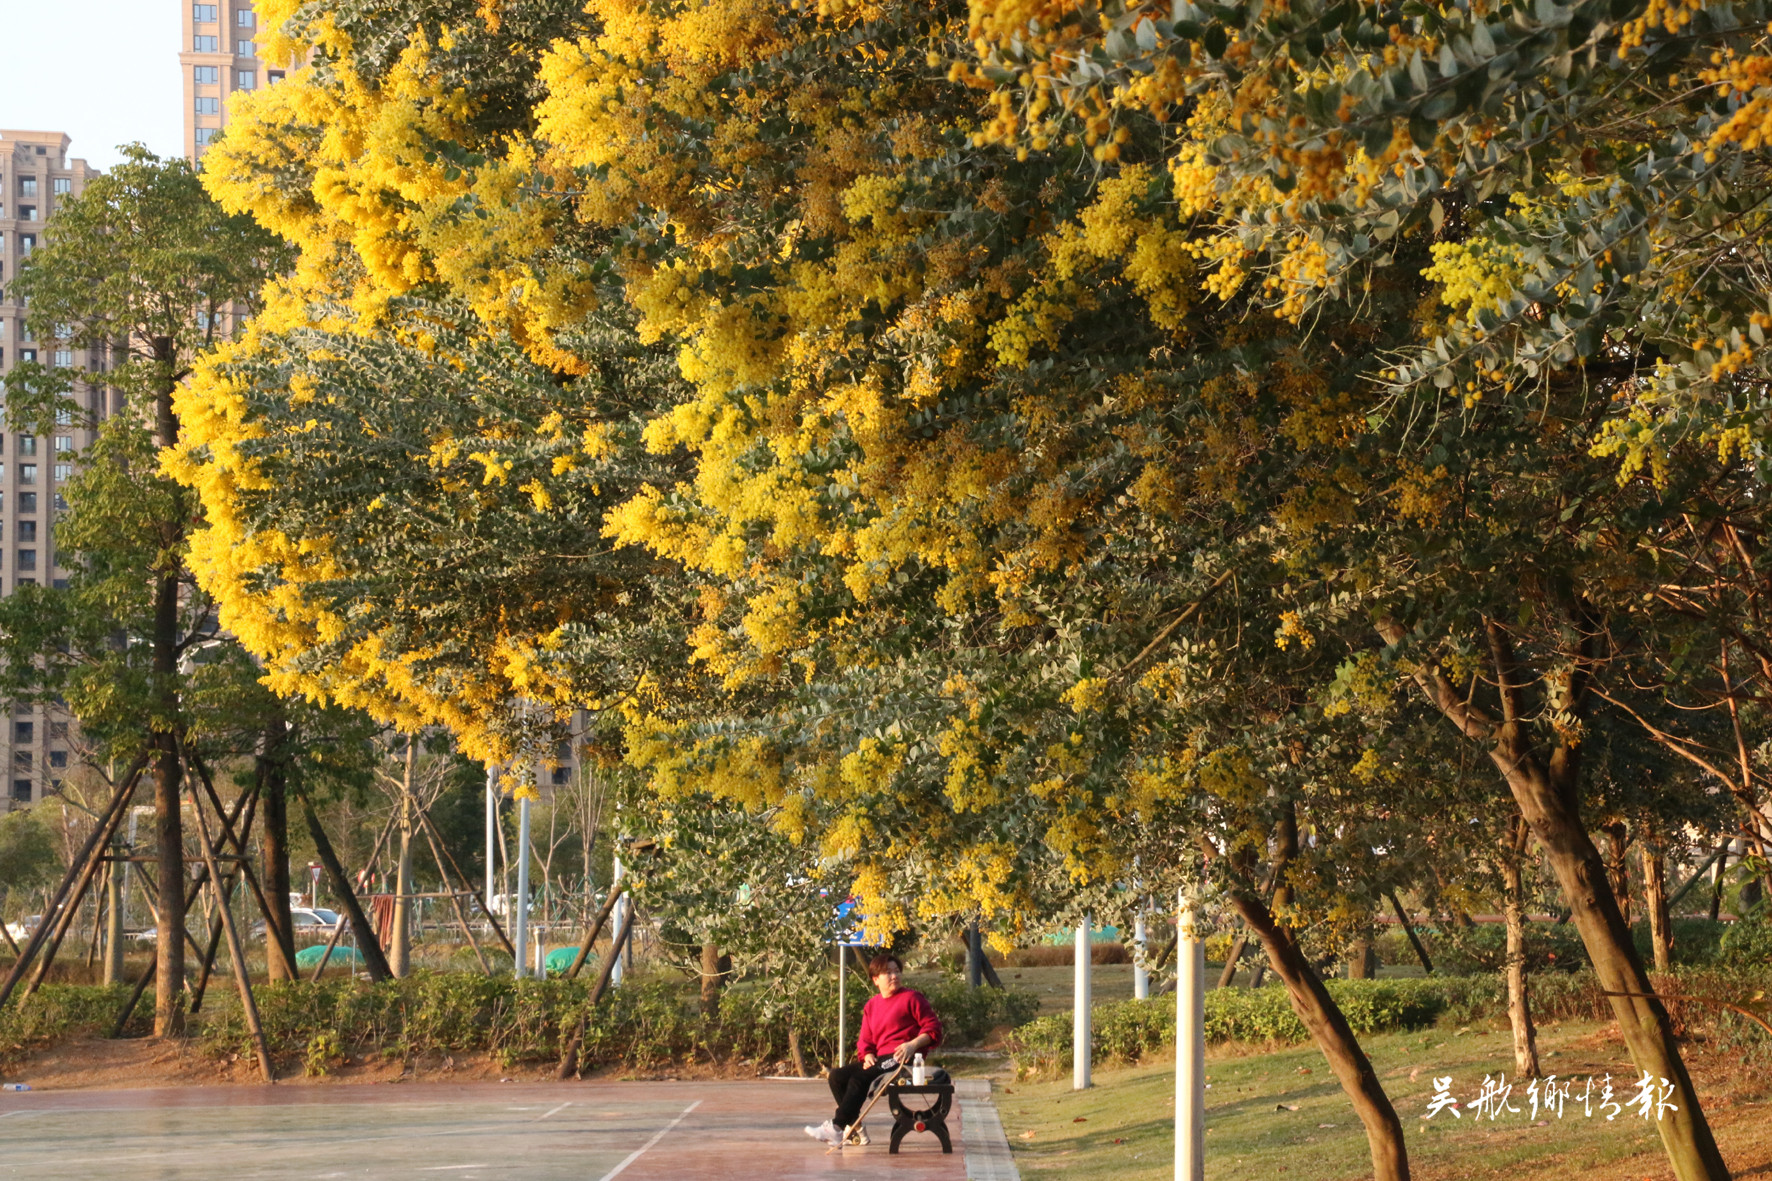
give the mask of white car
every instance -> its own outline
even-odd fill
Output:
[[[6,931],[13,940],[21,944],[32,934],[41,921],[41,915],[31,915],[6,925]]]

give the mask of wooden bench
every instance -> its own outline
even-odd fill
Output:
[[[889,1153],[897,1154],[904,1137],[913,1131],[934,1133],[941,1145],[943,1153],[952,1154],[952,1147],[946,1121],[953,1101],[954,1089],[952,1083],[928,1083],[918,1086],[906,1083],[887,1086],[885,1093],[894,1124],[890,1137]]]

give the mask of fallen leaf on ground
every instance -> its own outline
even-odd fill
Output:
[[[1080,1116],[1074,1118],[1072,1122],[1075,1123],[1087,1122],[1087,1117]]]
[[[1274,1111],[1286,1111],[1295,1112],[1299,1110],[1298,1105],[1289,1105],[1282,1103],[1277,1103]]]
[[[1020,1134],[1020,1138],[1026,1140],[1030,1140],[1034,1139],[1036,1135],[1035,1131],[1030,1130]]]

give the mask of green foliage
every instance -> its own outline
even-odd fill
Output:
[[[69,1037],[95,1036],[107,1030],[128,994],[124,986],[104,987],[52,984],[44,984],[30,998],[0,1008],[0,1067],[30,1052]]]
[[[1731,963],[1749,966],[1764,967],[1772,963],[1772,904],[1763,903],[1738,919],[1720,939],[1720,951]]]
[[[52,832],[37,809],[24,809],[0,815],[0,890],[24,891],[49,884],[59,875],[61,863]]]

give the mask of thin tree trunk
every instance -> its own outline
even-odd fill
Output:
[[[1336,1076],[1366,1131],[1375,1181],[1406,1181],[1410,1174],[1400,1119],[1346,1020],[1288,931],[1277,925],[1268,907],[1252,892],[1232,890],[1233,906],[1262,942],[1274,971],[1284,983],[1293,1009]]]
[[[1531,1014],[1526,965],[1525,920],[1521,866],[1518,857],[1503,857],[1501,865],[1505,888],[1504,903],[1506,938],[1505,980],[1517,1075],[1523,1079],[1539,1077],[1540,1072],[1534,1025]]]
[[[808,1071],[802,1046],[801,1036],[798,1027],[790,1024],[788,1036],[788,1042],[790,1058],[797,1076],[803,1078],[808,1077]]]
[[[154,1034],[158,1037],[180,1037],[184,1032],[185,913],[183,884],[187,881],[180,799],[181,767],[176,733],[170,728],[180,713],[177,661],[180,559],[165,558],[155,577],[151,647],[151,671],[157,717],[147,739],[153,762],[160,891],[156,914],[157,930]],[[169,380],[155,392],[156,435],[159,446],[167,449],[178,442],[179,424],[173,406],[174,383]],[[157,522],[161,552],[170,556],[183,548],[184,516],[176,511],[170,519]],[[176,356],[174,340],[159,337],[152,343],[155,356],[169,375]]]
[[[410,973],[411,947],[411,853],[414,761],[415,757],[415,743],[412,735],[408,735],[399,806],[398,843],[395,877],[395,893],[389,954],[390,969],[396,977],[404,977]]]
[[[1399,921],[1426,975],[1432,975],[1434,970],[1429,956],[1396,892],[1392,891],[1387,894]]]
[[[271,980],[300,978],[296,969],[290,896],[291,892],[287,794],[289,730],[282,708],[275,708],[265,727],[259,764],[260,798],[263,817],[261,844],[262,852],[262,877],[267,904],[267,942],[275,939],[283,954],[267,956]]]
[[[708,939],[701,946],[700,1009],[704,1021],[711,1023],[718,1019],[723,978],[719,948],[717,943]]]
[[[1218,989],[1224,989],[1232,986],[1248,941],[1248,930],[1239,931],[1231,947],[1217,983]]]
[[[1679,1181],[1727,1181],[1729,1175],[1682,1058],[1667,1011],[1653,993],[1607,875],[1606,866],[1580,818],[1578,789],[1580,749],[1564,742],[1541,755],[1518,702],[1524,680],[1516,670],[1510,638],[1492,622],[1488,628],[1504,712],[1500,723],[1473,708],[1434,667],[1419,664],[1412,675],[1428,698],[1465,736],[1483,744],[1552,868],[1603,990],[1607,993],[1636,1069],[1672,1084],[1675,1108],[1655,1125]],[[1577,703],[1584,697],[1581,666],[1576,664],[1565,699]],[[1378,628],[1388,644],[1399,644],[1406,637],[1400,625],[1384,620]]]
[[[1348,979],[1373,979],[1376,975],[1376,958],[1371,925],[1363,925],[1350,943],[1347,963]]]
[[[1731,843],[1726,843],[1714,866],[1714,877],[1708,911],[1708,917],[1711,922],[1716,922],[1719,918],[1724,887],[1726,883],[1726,874]]]
[[[1609,884],[1614,895],[1624,923],[1627,928],[1632,926],[1632,901],[1629,889],[1627,851],[1630,840],[1628,828],[1623,821],[1617,820],[1603,827],[1607,842],[1606,865]]]
[[[1650,925],[1651,943],[1654,968],[1658,973],[1671,971],[1671,933],[1665,874],[1665,857],[1662,849],[1649,833],[1641,843],[1644,884],[1644,901]]]

